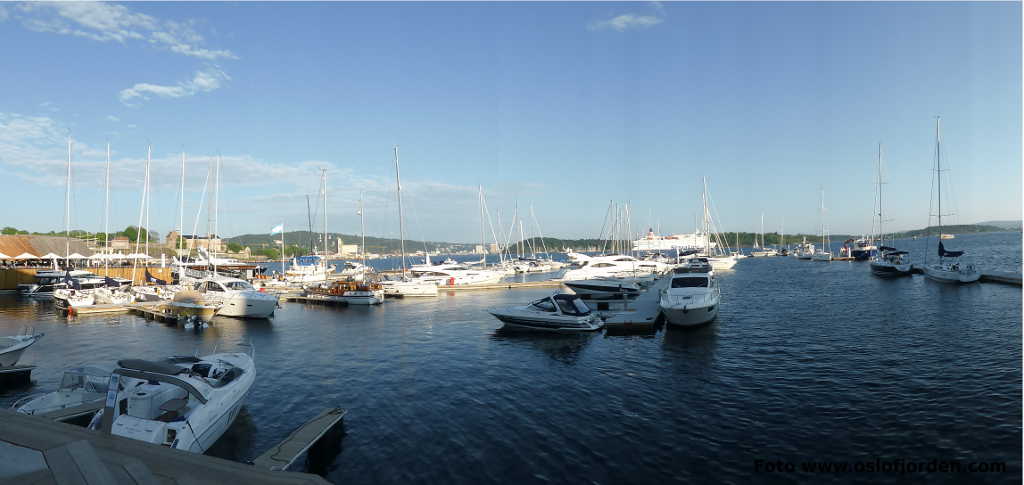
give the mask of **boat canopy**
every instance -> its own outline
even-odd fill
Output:
[[[320,256],[312,255],[310,256],[301,256],[296,258],[296,264],[302,266],[309,266],[319,264],[322,258]]]
[[[161,373],[150,372],[128,368],[114,369],[113,374],[133,378],[167,383],[181,388],[185,390],[203,404],[205,404],[209,401],[209,397],[193,385],[185,380],[165,374]],[[138,362],[149,362],[149,361],[138,360]],[[184,371],[185,369],[179,368],[175,366],[175,368]],[[161,363],[150,362],[156,365]]]
[[[941,257],[959,257],[963,255],[964,251],[946,251],[941,240],[938,245],[938,255]]]
[[[552,297],[563,314],[578,316],[590,315],[591,311],[580,297],[574,294],[557,294]]]
[[[175,375],[183,372],[187,369],[165,362],[152,361],[141,359],[124,359],[117,362],[118,366],[122,368],[169,375]]]

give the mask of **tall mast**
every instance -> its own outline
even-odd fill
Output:
[[[179,197],[179,211],[178,236],[177,247],[174,254],[177,254],[177,249],[183,247],[183,210],[184,192],[186,155],[184,151],[182,151],[181,158],[180,182]],[[108,146],[108,160],[109,158],[109,144]]]
[[[322,180],[323,202],[323,246],[322,246],[325,258],[327,254],[327,205],[327,172],[326,168],[322,168]]]
[[[478,203],[480,212],[481,234],[480,238],[481,244],[482,256],[482,260],[484,268],[486,268],[486,253],[487,253],[485,244],[485,220],[483,200],[483,196],[482,185],[478,186]]]
[[[68,141],[68,151],[65,200],[65,212],[64,216],[65,222],[65,264],[69,264],[68,258],[70,254],[70,210],[71,188],[71,179],[72,173],[71,169],[72,151],[73,142],[69,136]]]
[[[882,143],[880,142],[878,147],[877,166],[878,201],[878,215],[879,219],[878,226],[878,237],[879,245],[883,245],[884,241],[883,220],[883,212],[882,205],[883,201],[882,186],[882,170],[881,166],[882,160]]]
[[[110,188],[110,145],[108,141],[106,148],[105,194],[104,227],[105,253],[109,254],[110,243],[109,238],[109,210]],[[105,269],[109,269],[109,257],[104,258]]]
[[[214,194],[214,204],[212,233],[210,238],[219,237],[218,233],[219,231],[219,189],[220,191],[219,177],[221,158],[220,154],[218,154],[215,164],[214,179],[215,179],[214,186],[215,191]],[[210,263],[212,263],[214,274],[217,274],[217,267],[215,253],[214,249],[211,244],[212,240],[208,240],[208,249],[210,257]]]
[[[941,193],[941,154],[940,147],[941,143],[940,128],[941,117],[936,117],[936,165],[937,191],[938,212],[937,212],[939,231],[939,235],[940,241],[942,234],[942,224]]]
[[[150,220],[150,210],[151,200],[150,181],[151,159],[152,148],[150,144],[147,149],[147,161],[145,181],[146,185],[145,220],[145,229],[146,233],[145,238],[145,253],[143,254],[149,255],[149,244],[150,240],[149,236]]]
[[[360,246],[362,263],[365,267],[366,262],[365,241],[365,227],[364,214],[363,199],[363,195],[362,190],[360,194],[359,205],[359,212],[361,227],[361,244]]]
[[[710,247],[709,222],[708,203],[707,190],[708,190],[706,177],[703,177],[703,184],[702,201],[703,209],[703,227],[705,239],[705,255],[709,257],[711,256]]]
[[[402,272],[403,276],[406,274],[406,260],[405,239],[404,216],[401,193],[400,169],[399,158],[399,149],[398,145],[394,145],[394,156],[396,175],[396,188],[399,212],[400,238]]]

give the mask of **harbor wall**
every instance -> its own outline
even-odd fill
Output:
[[[155,277],[168,282],[172,281],[171,267],[152,266],[147,268],[139,267],[135,270],[134,280],[131,267],[121,267],[113,268],[93,267],[83,268],[97,275],[133,279],[134,284],[143,284],[146,268]],[[34,282],[38,268],[14,268],[10,269],[0,269],[0,291],[16,290],[18,284]]]

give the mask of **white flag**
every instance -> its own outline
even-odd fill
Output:
[[[276,226],[271,230],[270,235],[275,235],[273,234],[281,233],[283,230],[283,224],[281,224]]]

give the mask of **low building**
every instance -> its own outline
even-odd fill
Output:
[[[110,244],[110,248],[115,251],[120,250],[127,250],[131,249],[131,242],[127,237],[121,236],[111,239]]]
[[[166,237],[164,246],[169,249],[173,249],[177,248],[177,243],[180,236],[183,243],[183,250],[188,251],[201,248],[220,253],[225,252],[226,248],[226,244],[217,235],[207,236],[185,235],[181,236],[177,231],[171,231]]]

